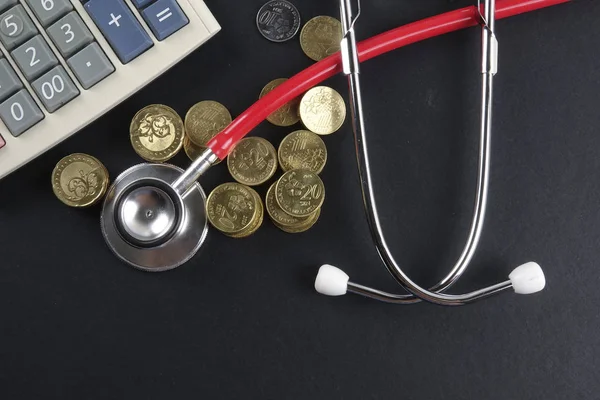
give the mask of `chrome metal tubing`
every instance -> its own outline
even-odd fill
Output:
[[[483,289],[460,295],[454,295],[442,293],[460,278],[468,266],[476,250],[482,231],[486,208],[489,180],[493,77],[497,68],[497,48],[494,34],[495,0],[486,0],[484,14],[482,18],[482,93],[480,141],[477,186],[473,219],[465,246],[455,265],[443,279],[429,290],[422,288],[410,279],[396,263],[385,240],[378,214],[372,181],[362,106],[362,97],[358,67],[352,62],[357,56],[352,17],[349,0],[340,0],[344,38],[342,42],[342,56],[344,64],[344,71],[348,76],[350,96],[350,103],[360,179],[365,211],[376,248],[387,269],[401,286],[412,294],[395,295],[354,283],[348,283],[348,291],[379,300],[393,303],[410,304],[423,300],[436,304],[453,306],[462,305],[491,296],[512,287],[510,280]]]
[[[210,148],[207,148],[171,185],[178,194],[183,197],[188,190],[192,187],[199,177],[205,173],[216,162],[218,158]]]
[[[421,301],[422,300],[412,295],[412,302],[408,299],[406,295],[398,295],[371,288],[349,281],[347,289],[348,292],[356,294],[383,302],[394,304],[413,304]],[[474,300],[478,300],[492,296],[503,292],[512,288],[512,284],[510,280],[508,280],[474,292],[475,296]],[[476,297],[479,292],[480,297]]]
[[[356,39],[354,29],[354,24],[358,18],[358,14],[355,18],[352,12],[352,8],[350,0],[340,0],[340,11],[342,27],[344,29],[344,33],[341,45],[342,62],[343,70],[346,75],[353,74],[360,74],[360,65],[358,57],[358,53],[356,50]],[[360,10],[360,0],[358,0],[358,5]]]

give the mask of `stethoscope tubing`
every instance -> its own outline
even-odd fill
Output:
[[[207,144],[208,149],[194,161],[177,181],[173,183],[177,193],[183,193],[219,159],[225,159],[235,144],[262,122],[272,113],[288,102],[301,95],[321,82],[343,71],[341,55],[339,52],[318,62],[298,73],[261,98],[242,113],[228,126]],[[474,5],[434,16],[393,29],[360,42],[357,46],[359,62],[363,62],[396,49],[434,37],[479,25],[480,21],[479,10]],[[572,1],[574,0],[498,0],[496,7],[496,19],[501,19]]]
[[[224,159],[235,144],[262,122],[273,112],[288,102],[301,95],[321,82],[337,74],[342,72],[342,60],[339,52],[318,62],[295,75],[264,96],[243,112],[226,128],[207,144],[210,149],[219,159]],[[393,29],[360,42],[357,46],[359,59],[361,63],[396,49],[434,37],[479,25],[480,21],[480,15],[477,7],[473,6],[463,8],[437,15]],[[569,2],[574,0],[497,0],[496,9],[496,19],[502,19],[556,5]]]

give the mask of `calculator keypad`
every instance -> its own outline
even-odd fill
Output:
[[[0,41],[10,54],[0,54],[0,118],[13,136],[17,137],[44,118],[41,106],[51,114],[78,96],[81,91],[72,79],[73,75],[84,90],[88,90],[114,72],[115,68],[70,0],[0,0]],[[126,0],[80,0],[84,8],[122,63],[127,64],[152,47],[154,43],[139,19],[131,10]],[[189,20],[178,4],[178,0],[131,0],[158,41],[164,40],[188,24]],[[39,32],[32,18],[37,19],[47,37]],[[24,85],[14,68],[20,71],[30,85]],[[0,134],[0,149],[5,145],[5,141]],[[49,46],[48,37],[55,47]]]
[[[37,35],[10,53],[21,71],[29,81],[38,77],[43,73],[58,64],[58,60],[50,48],[41,35]]]
[[[25,89],[22,89],[0,105],[0,117],[10,131],[12,135],[16,137],[20,135],[26,130],[44,118],[44,115],[31,96]]]
[[[58,48],[62,55],[66,58],[82,48],[94,39],[91,33],[75,10],[60,19],[48,28],[47,31],[52,40]]]

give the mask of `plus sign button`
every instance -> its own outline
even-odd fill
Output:
[[[141,54],[152,46],[153,42],[129,8],[123,0],[90,0],[84,6],[90,16],[101,31],[123,64],[126,64]]]

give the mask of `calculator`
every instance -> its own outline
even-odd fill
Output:
[[[220,26],[202,0],[0,0],[0,142],[0,179],[65,139],[108,111],[160,75],[210,38],[220,30]]]

